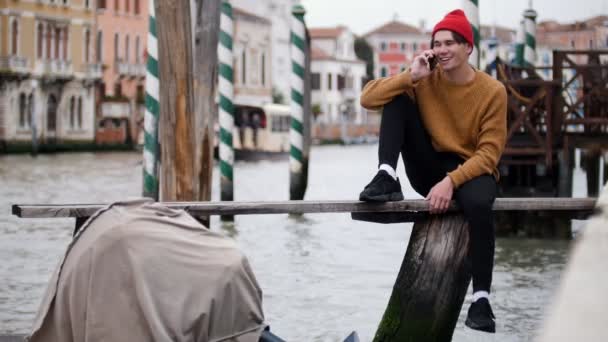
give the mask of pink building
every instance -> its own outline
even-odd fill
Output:
[[[143,117],[146,67],[146,60],[145,56],[148,27],[148,0],[97,0],[97,10],[96,15],[97,33],[95,38],[96,50],[96,58],[103,64],[103,78],[96,91],[97,106],[97,120],[98,124],[96,137],[97,143],[116,143],[133,142],[141,126]]]
[[[364,37],[374,50],[374,78],[390,76],[394,75],[408,68],[414,57],[423,51],[429,48],[431,37],[424,29],[423,25],[418,28],[396,20],[392,20],[364,35]]]

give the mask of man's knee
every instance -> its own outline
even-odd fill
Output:
[[[403,111],[408,109],[415,104],[413,102],[407,95],[403,94],[402,95],[398,95],[396,96],[390,101],[386,104],[384,106],[383,112],[398,112],[403,113]]]
[[[458,204],[462,207],[465,212],[478,213],[486,213],[492,210],[493,203],[496,197],[496,182],[493,176],[488,175],[484,175],[473,179],[465,183],[457,190],[456,197]]]

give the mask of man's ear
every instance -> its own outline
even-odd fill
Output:
[[[473,48],[468,42],[466,43],[467,47],[467,52],[469,55],[473,52]]]

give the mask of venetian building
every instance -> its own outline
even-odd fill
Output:
[[[86,144],[94,142],[94,85],[101,77],[101,65],[96,59],[93,52],[93,39],[95,32],[95,7],[92,0],[0,0],[0,150],[25,149],[35,140],[42,146],[58,147],[63,145]]]

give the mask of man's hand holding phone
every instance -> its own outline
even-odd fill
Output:
[[[433,70],[437,63],[433,50],[424,50],[421,54],[414,58],[413,62],[410,69],[411,77],[414,82],[426,77],[431,74]]]

